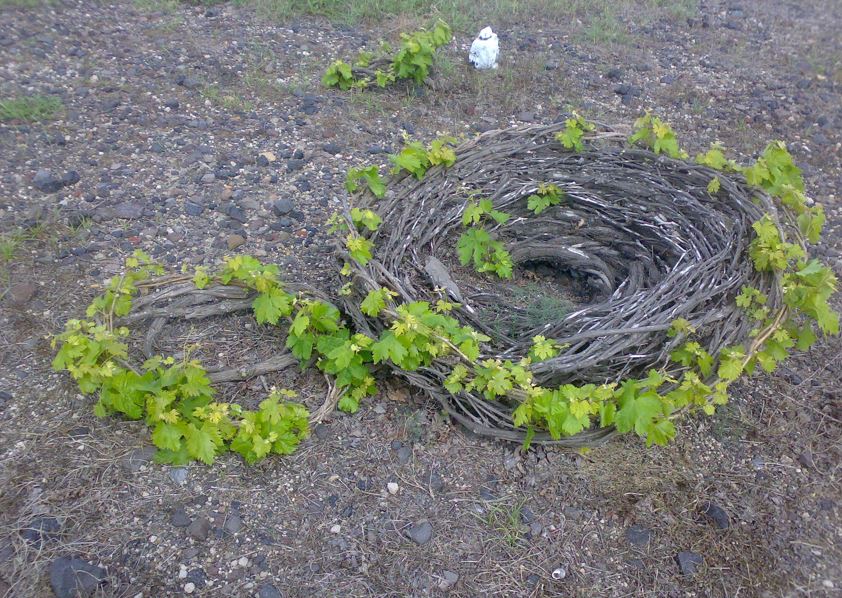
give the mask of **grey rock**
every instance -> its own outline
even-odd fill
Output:
[[[695,574],[698,568],[698,566],[702,564],[704,560],[701,554],[690,551],[681,551],[674,557],[682,574],[689,576]]]
[[[263,584],[258,588],[257,593],[257,598],[282,598],[283,595],[280,592],[274,585],[270,584]]]
[[[227,215],[232,219],[243,224],[247,222],[247,217],[244,210],[242,208],[235,206],[230,206],[226,212]]]
[[[626,96],[637,97],[642,94],[642,88],[638,86],[624,83],[617,86],[614,90],[615,93],[622,96]]]
[[[107,573],[105,569],[91,564],[81,559],[66,557],[59,557],[51,563],[49,571],[51,587],[57,598],[83,598],[93,595],[99,586],[105,584],[107,577]]]
[[[197,568],[189,571],[185,579],[186,582],[192,582],[196,588],[201,588],[205,586],[207,580],[207,576],[205,572],[202,568]]]
[[[74,170],[64,172],[60,180],[63,187],[67,186],[71,186],[79,182],[81,178],[78,172]]]
[[[61,527],[60,523],[55,517],[49,516],[42,516],[32,520],[28,526],[20,531],[21,537],[30,544],[39,549],[44,543],[58,538]]]
[[[727,529],[730,525],[730,520],[726,511],[715,503],[711,502],[706,502],[703,506],[703,512],[714,524],[718,529]]]
[[[444,481],[442,477],[438,472],[434,471],[430,471],[428,476],[427,476],[426,480],[429,485],[430,489],[436,492],[440,492],[444,489],[445,485]]]
[[[287,161],[287,171],[290,172],[301,170],[305,165],[306,161],[302,159],[296,159],[294,158]]]
[[[803,466],[810,469],[815,469],[815,463],[812,452],[808,448],[799,454],[797,458],[798,462]]]
[[[624,76],[624,72],[620,67],[616,67],[609,70],[605,73],[605,77],[610,80],[619,81]]]
[[[191,216],[197,216],[203,213],[205,208],[202,205],[190,202],[185,205],[185,213]]]
[[[644,527],[636,524],[631,526],[626,530],[625,535],[628,542],[634,546],[639,547],[643,547],[647,546],[651,538],[651,531]]]
[[[422,520],[410,527],[407,531],[407,536],[414,542],[419,545],[425,545],[431,540],[433,531],[431,523],[426,520]]]
[[[188,89],[195,89],[201,87],[203,83],[199,78],[191,76],[182,76],[177,80],[177,84],[182,86]]]
[[[183,467],[177,467],[169,470],[169,476],[175,483],[182,484],[186,481],[188,474],[187,468]]]
[[[209,520],[206,516],[202,515],[194,520],[187,528],[188,533],[195,541],[202,541],[206,540],[210,532],[211,524]]]
[[[239,234],[231,234],[226,237],[226,241],[228,249],[232,251],[243,245],[246,241],[245,237]]]
[[[199,549],[196,547],[191,547],[187,549],[182,553],[182,560],[186,562],[191,560],[197,557],[199,553]]]
[[[178,506],[171,512],[170,522],[172,526],[179,528],[183,527],[187,527],[191,524],[191,520],[183,506]]]
[[[294,209],[294,205],[291,199],[283,198],[276,201],[272,204],[272,208],[276,215],[280,216],[284,216],[290,213]]]
[[[30,282],[15,284],[9,291],[9,301],[13,305],[21,307],[29,303],[35,296],[38,290],[38,286]]]
[[[37,171],[33,179],[33,185],[39,190],[45,193],[53,193],[62,188],[63,184],[61,178],[55,175],[47,169],[42,169]]]
[[[200,179],[200,183],[207,184],[212,183],[215,181],[216,177],[213,173],[207,173],[203,175],[202,175]]]
[[[319,440],[323,440],[330,436],[330,429],[327,425],[323,424],[319,424],[315,427],[314,432],[315,435]]]
[[[338,154],[342,152],[342,148],[338,144],[330,142],[323,145],[322,149],[326,152],[330,154],[334,155]]]
[[[122,465],[124,469],[130,473],[135,473],[145,464],[150,461],[158,450],[153,446],[146,446],[134,450],[127,456],[123,460]]]
[[[140,219],[143,215],[143,207],[137,203],[131,202],[123,202],[113,207],[113,213],[114,217],[124,219]]]
[[[486,487],[481,487],[479,493],[480,499],[487,501],[496,501],[499,497],[492,490]]]
[[[407,464],[410,460],[412,455],[412,451],[409,447],[403,446],[397,452],[397,457],[398,463],[402,465]]]
[[[235,534],[242,530],[243,526],[244,526],[240,515],[236,513],[232,513],[227,517],[223,526],[225,531],[231,534]]]
[[[442,571],[442,578],[439,584],[439,588],[442,590],[446,590],[451,588],[457,583],[459,579],[459,575],[456,573],[448,570]]]

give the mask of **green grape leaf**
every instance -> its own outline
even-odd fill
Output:
[[[182,443],[181,441],[183,433],[180,427],[176,425],[163,422],[159,422],[156,426],[152,434],[152,440],[156,447],[163,449],[174,451],[178,451],[181,447]]]

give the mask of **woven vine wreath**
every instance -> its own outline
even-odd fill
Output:
[[[616,434],[617,413],[630,406],[617,389],[629,388],[629,401],[641,401],[640,409],[663,409],[649,417],[650,428],[630,420],[624,424],[653,441],[672,435],[669,420],[688,408],[701,407],[710,412],[727,398],[725,389],[780,328],[787,314],[780,271],[757,272],[749,255],[754,223],[762,221],[784,240],[781,208],[767,193],[746,183],[745,177],[628,146],[625,138],[602,126],[587,136],[580,152],[567,150],[557,138],[565,123],[488,132],[455,148],[457,158],[451,167],[433,167],[420,179],[410,176],[389,183],[389,193],[379,201],[368,189],[352,198],[356,206],[373,209],[383,222],[373,233],[356,226],[370,243],[371,259],[358,260],[350,251],[344,256],[352,281],[341,304],[358,331],[380,339],[408,316],[400,304],[430,305],[455,303],[448,315],[488,338],[476,360],[455,349],[414,369],[393,366],[394,373],[438,400],[450,415],[475,433],[509,441],[554,443],[571,447],[595,446]],[[461,236],[479,222],[484,210],[487,234],[508,251],[513,269],[510,281],[499,278],[492,272],[478,273],[457,259]],[[537,269],[545,279],[555,277],[588,289],[591,296],[570,310],[545,308],[545,320],[536,322],[530,306],[530,280]],[[359,308],[362,301],[378,293],[392,306],[376,313]],[[599,413],[599,399],[614,395],[611,413]],[[553,397],[562,399],[564,413],[551,414]],[[345,216],[351,229],[360,222],[348,209]],[[539,429],[556,416],[554,434]],[[541,392],[550,397],[541,408],[533,398]],[[542,195],[556,200],[536,209]],[[501,383],[495,391],[487,392],[497,374]],[[535,349],[550,347],[539,361]],[[722,363],[734,366],[723,376]],[[588,404],[577,400],[597,397]]]
[[[648,115],[638,120],[631,142],[646,143],[654,152],[627,146],[619,134],[573,116],[561,124],[490,132],[454,148],[452,138],[435,139],[428,147],[410,141],[392,160],[395,167],[388,191],[376,165],[350,170],[346,184],[356,205],[330,219],[344,240],[338,252],[344,282],[336,296],[284,279],[278,267],[245,255],[227,257],[216,267],[169,275],[143,251],[127,259],[124,273],[107,280],[82,319],[71,319],[52,341],[58,350],[52,367],[69,373],[84,394],[99,394],[94,413],[146,421],[161,463],[211,462],[230,449],[251,464],[271,454],[291,454],[308,434],[309,427],[336,408],[354,413],[366,397],[377,394],[377,368],[384,366],[437,399],[453,418],[477,433],[509,441],[554,443],[570,447],[596,446],[618,432],[635,432],[649,443],[665,444],[676,433],[672,419],[692,409],[710,414],[727,401],[728,384],[759,366],[771,372],[793,347],[804,351],[822,334],[839,333],[839,318],[827,303],[837,284],[831,270],[806,254],[806,243],[818,243],[824,218],[822,207],[806,198],[800,172],[782,142],[771,142],[752,166],[740,167],[715,147],[688,163],[669,126]],[[250,310],[258,324],[283,327],[285,348],[252,344],[249,354],[263,354],[263,360],[229,368],[204,366],[189,349],[164,357],[167,324],[197,322]],[[258,405],[220,401],[216,386],[280,371],[297,364],[319,368],[329,381],[323,403],[311,412],[292,390],[272,388]],[[136,326],[147,328],[143,340],[130,335]],[[215,341],[211,327],[198,344]]]

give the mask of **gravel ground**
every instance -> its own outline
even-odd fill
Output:
[[[324,223],[337,204],[348,167],[383,160],[405,133],[427,141],[439,132],[463,135],[525,122],[551,122],[571,107],[605,123],[630,123],[647,106],[671,123],[691,155],[718,139],[745,159],[757,154],[769,139],[787,139],[814,197],[825,203],[829,221],[825,241],[815,252],[842,274],[842,164],[842,13],[836,0],[727,2],[705,1],[687,14],[660,12],[648,1],[624,13],[623,35],[611,35],[580,14],[550,22],[540,14],[498,23],[503,54],[500,70],[472,73],[463,64],[473,31],[450,44],[429,87],[351,94],[320,89],[319,76],[329,61],[417,25],[406,17],[370,26],[340,27],[314,17],[281,24],[264,21],[246,7],[136,3],[101,4],[80,0],[27,8],[0,5],[0,99],[35,92],[59,97],[65,107],[55,120],[31,124],[0,122],[0,232],[28,231],[0,279],[0,596],[49,596],[71,570],[87,570],[92,595],[113,596],[462,596],[833,596],[842,590],[840,459],[842,455],[842,345],[838,338],[820,344],[777,371],[736,385],[733,402],[712,418],[684,420],[673,445],[647,450],[638,439],[620,439],[587,455],[540,448],[527,451],[477,438],[451,425],[426,398],[388,380],[355,416],[333,415],[292,458],[271,458],[253,468],[228,455],[211,467],[167,468],[151,464],[147,430],[140,424],[92,417],[90,399],[79,395],[66,376],[51,373],[48,335],[82,312],[102,279],[117,271],[126,255],[139,247],[169,266],[212,264],[234,250],[280,263],[287,278],[335,286],[331,242]],[[271,348],[281,337],[233,317],[203,330],[176,330],[172,347],[199,340],[222,362]],[[290,372],[270,381],[298,388],[307,402],[318,405],[327,383],[312,372]],[[254,380],[226,387],[225,394],[247,401],[268,381]]]

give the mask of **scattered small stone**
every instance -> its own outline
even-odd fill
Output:
[[[323,145],[322,149],[329,154],[336,155],[342,152],[342,147],[335,143],[331,142]]]
[[[249,561],[248,557],[244,556],[242,556],[238,561],[238,565],[243,568],[245,568],[249,566]]]
[[[647,546],[651,538],[651,531],[644,527],[636,524],[631,526],[626,530],[625,535],[628,542],[634,546],[639,547],[643,547]]]
[[[50,564],[50,584],[57,598],[85,598],[94,594],[98,587],[107,581],[107,573],[105,569],[91,564],[79,558],[59,557]]]
[[[426,520],[422,520],[409,528],[407,532],[407,536],[418,545],[424,545],[431,541],[433,529],[431,523]]]
[[[208,518],[203,515],[194,520],[187,528],[188,533],[195,541],[202,541],[206,540],[210,532],[211,524]]]
[[[325,424],[318,424],[314,430],[314,434],[319,440],[323,440],[330,436],[330,428]]]
[[[335,524],[330,528],[330,532],[334,534],[339,534],[341,531],[341,527],[339,524]]]
[[[551,575],[554,580],[559,581],[565,578],[567,574],[566,567],[560,566],[552,571]]]
[[[206,173],[200,177],[200,182],[204,184],[208,184],[213,183],[216,179],[216,177],[214,173]]]
[[[725,510],[713,502],[706,502],[703,506],[703,511],[706,516],[711,519],[718,529],[727,529],[730,525],[729,516]]]
[[[172,526],[179,528],[184,527],[188,527],[192,521],[187,514],[185,508],[182,506],[178,506],[171,512],[170,522]]]
[[[187,582],[184,586],[184,592],[187,594],[191,594],[195,591],[196,585],[192,582]]]
[[[704,559],[700,554],[690,551],[682,551],[677,554],[675,558],[682,574],[689,576],[696,573],[698,566],[702,564]]]
[[[236,234],[229,234],[226,239],[226,243],[229,250],[233,250],[243,245],[247,241],[242,235]]]
[[[387,489],[389,493],[390,494],[394,495],[398,493],[399,489],[399,485],[397,483],[393,482],[389,482],[387,485]]]

